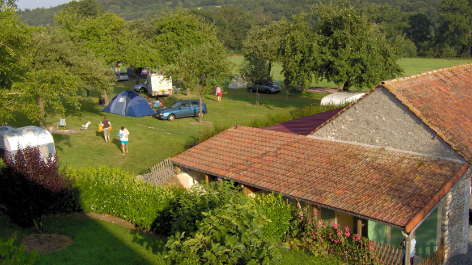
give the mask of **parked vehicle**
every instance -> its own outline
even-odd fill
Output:
[[[336,105],[334,106],[343,105],[356,101],[362,97],[365,93],[361,92],[362,93],[344,92],[337,92],[324,97],[323,97],[320,103],[320,105],[324,106],[329,105]]]
[[[117,76],[117,81],[126,81],[130,80],[129,76],[125,73],[115,72],[116,78]]]
[[[271,82],[270,83],[262,84],[255,84],[247,87],[249,92],[256,92],[270,94],[279,93],[281,90],[280,86],[276,85]]]
[[[171,107],[160,109],[156,111],[157,115],[156,115],[159,119],[172,121],[177,118],[192,117],[198,117],[200,109],[199,100],[184,100],[182,101],[178,101],[174,103]],[[202,102],[202,110],[203,114],[207,114],[207,109],[205,104],[206,103]]]
[[[156,74],[152,73],[153,74],[148,74],[147,83],[147,92],[152,96],[168,96],[172,94],[173,92],[172,80],[170,79],[166,79],[164,76],[160,74]]]
[[[133,88],[135,92],[139,92],[143,93],[147,91],[148,86],[147,85],[147,79],[144,83],[136,84]]]
[[[0,126],[0,156],[7,152],[7,151],[11,153],[11,155],[15,155],[18,150],[18,147],[23,148],[28,146],[35,147],[39,147],[40,152],[42,158],[47,158],[51,154],[53,157],[55,153],[54,141],[51,133],[47,130],[39,127],[33,126],[28,126],[19,128],[15,128],[8,126]]]

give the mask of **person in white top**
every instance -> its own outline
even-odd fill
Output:
[[[129,131],[123,126],[122,126],[120,131],[119,131],[118,135],[120,138],[120,139],[122,146],[122,150],[124,156],[126,152],[127,154],[128,152],[128,143]]]

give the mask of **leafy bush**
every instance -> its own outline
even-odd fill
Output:
[[[173,196],[172,199],[167,201],[166,209],[162,210],[160,215],[156,220],[156,226],[160,227],[159,232],[169,235],[179,232],[181,233],[192,234],[197,231],[196,222],[204,218],[202,212],[206,212],[219,207],[228,203],[238,203],[247,199],[239,188],[235,188],[233,182],[225,182],[221,183],[217,182],[211,182],[205,190],[202,186],[195,185],[190,189],[180,193],[176,196]]]
[[[15,236],[6,241],[0,240],[0,264],[19,265],[34,264],[36,260],[37,256],[37,251],[35,250],[28,254],[25,250],[24,244],[19,247],[15,247],[14,243],[17,237]]]
[[[165,258],[173,264],[269,264],[279,260],[280,256],[279,249],[274,239],[269,240],[264,237],[262,230],[271,221],[256,208],[252,200],[248,200],[243,204],[228,204],[204,214],[205,218],[201,221],[197,221],[198,230],[193,237],[185,237],[185,233],[178,233],[170,238],[167,243],[168,253]]]
[[[292,240],[289,242],[292,247],[305,250],[310,252],[317,256],[335,255],[349,264],[379,264],[374,250],[373,243],[366,238],[351,234],[348,227],[342,228],[338,224],[334,224],[332,219],[329,223],[321,219],[317,220],[317,214],[315,210],[311,216],[306,208],[302,209],[299,203],[293,212],[293,220],[291,230]]]
[[[286,235],[289,231],[290,226],[290,222],[292,218],[291,211],[292,213],[292,206],[284,201],[280,193],[277,197],[273,194],[261,194],[254,197],[254,206],[261,210],[264,215],[272,221],[264,226],[262,230],[265,238],[268,239],[273,238],[277,240],[282,240]]]
[[[13,222],[26,227],[35,225],[41,233],[42,231],[42,215],[53,205],[67,197],[71,192],[72,182],[64,169],[59,169],[58,159],[57,156],[43,159],[38,147],[26,147],[18,150],[13,158],[8,152],[4,156],[5,167],[1,168],[0,177],[0,199],[7,210],[6,212]]]
[[[102,166],[97,168],[69,168],[70,174],[74,175],[74,186],[80,191],[74,199],[77,202],[68,202],[70,206],[78,204],[85,212],[92,212],[116,216],[129,221],[139,227],[150,229],[155,220],[166,205],[166,201],[171,199],[174,195],[175,189],[165,189],[147,184],[142,181],[138,180],[127,172],[120,169]],[[62,207],[67,208],[66,204],[62,204]]]

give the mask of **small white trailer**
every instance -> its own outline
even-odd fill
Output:
[[[324,106],[329,105],[343,105],[347,103],[351,103],[361,98],[365,93],[361,93],[343,92],[337,92],[324,97],[323,97],[320,103],[320,105]]]
[[[0,126],[0,155],[3,155],[7,151],[11,153],[11,155],[15,155],[19,148],[24,148],[28,146],[35,147],[39,147],[39,149],[43,158],[47,158],[50,154],[54,157],[55,151],[54,141],[51,134],[48,130],[35,126],[29,126],[18,128],[14,128],[10,126]]]
[[[162,75],[161,74],[149,73],[147,77],[147,92],[152,96],[168,96],[172,94],[173,90],[172,81],[171,79],[167,79]]]

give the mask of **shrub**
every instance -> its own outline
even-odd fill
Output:
[[[277,240],[281,240],[285,238],[286,235],[289,231],[290,226],[292,206],[284,201],[281,194],[277,196],[273,194],[261,194],[254,197],[254,206],[261,210],[266,217],[272,221],[264,226],[263,230],[264,237],[268,239],[273,238]]]
[[[339,224],[334,224],[332,219],[330,222],[319,219],[315,210],[311,216],[306,208],[302,209],[299,203],[293,212],[293,219],[291,231],[293,237],[290,243],[292,247],[305,250],[310,252],[317,256],[335,255],[349,264],[378,264],[378,260],[374,251],[373,242],[364,237],[355,234],[351,234],[348,227],[341,228]]]
[[[53,205],[67,197],[71,193],[72,182],[64,169],[59,169],[58,159],[57,156],[43,159],[38,147],[27,147],[23,149],[20,147],[14,157],[7,153],[4,158],[5,165],[2,169],[0,175],[0,197],[7,211],[6,212],[13,222],[26,227],[35,225],[41,233],[42,231],[42,215]]]
[[[37,251],[35,250],[28,254],[25,250],[24,244],[19,247],[15,247],[14,243],[16,239],[16,235],[8,240],[4,241],[0,239],[0,264],[19,265],[34,264],[36,260],[37,256]]]
[[[177,201],[168,202],[169,204],[167,208],[169,212],[168,214],[164,209],[162,213],[156,221],[161,227],[160,232],[169,235],[174,234],[178,232],[190,235],[197,231],[196,222],[204,218],[203,212],[207,212],[211,210],[222,206],[228,203],[239,203],[247,199],[239,188],[235,188],[233,182],[226,181],[222,183],[218,182],[211,182],[205,189],[201,186],[195,185],[189,190],[184,189],[185,193],[180,193],[180,196],[173,196]],[[170,213],[170,226],[166,226],[166,220],[161,220],[169,214]]]
[[[253,200],[247,200],[245,204],[228,204],[204,214],[205,218],[197,223],[198,230],[193,237],[185,237],[185,233],[178,233],[174,236],[170,237],[166,245],[168,252],[165,259],[170,261],[171,264],[269,264],[279,260],[280,256],[279,249],[274,239],[270,240],[264,238],[262,229],[271,221],[255,208]]]
[[[151,228],[155,220],[166,206],[168,201],[174,196],[175,189],[166,189],[159,187],[155,187],[137,179],[124,170],[108,167],[101,166],[97,168],[69,168],[70,174],[74,175],[74,187],[78,188],[78,193],[74,199],[77,202],[68,202],[70,206],[78,204],[83,211],[108,214],[122,218],[134,224],[138,227],[149,229]],[[60,206],[67,208],[65,203]]]

